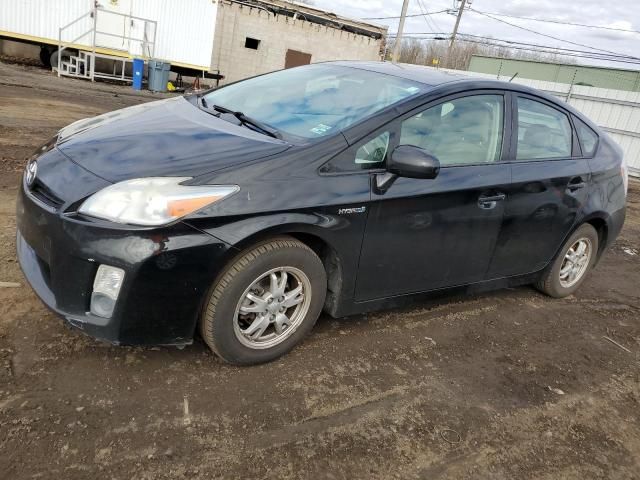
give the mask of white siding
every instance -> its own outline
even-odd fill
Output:
[[[0,5],[0,31],[48,39],[54,42],[58,42],[58,29],[92,10],[93,0],[70,0],[60,1],[38,0],[1,0]],[[66,41],[70,41],[92,28],[92,19],[86,18],[68,30]]]
[[[123,0],[114,6],[107,1],[101,2],[105,9],[128,14],[157,22],[156,48],[153,56],[167,61],[193,65],[207,70],[210,65],[215,31],[218,3],[211,0]],[[0,0],[0,32],[44,39],[57,45],[59,34],[59,29],[91,11],[94,1],[90,0]],[[141,39],[144,32],[143,22],[134,19],[131,26],[124,21],[124,17],[117,17],[106,12],[98,12],[99,30]],[[121,39],[99,34],[96,39],[97,46],[120,50],[133,56],[142,53],[140,42],[125,43]],[[93,28],[93,19],[87,16],[63,33],[63,41],[70,42]],[[91,35],[87,35],[76,42],[89,48],[92,42]],[[147,35],[152,41],[152,30],[147,29]]]
[[[155,58],[201,66],[206,72],[209,68],[212,53],[218,7],[217,3],[210,0],[133,0],[133,15],[157,21],[157,44],[155,50]]]

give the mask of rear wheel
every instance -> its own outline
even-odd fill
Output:
[[[576,291],[583,281],[595,262],[598,249],[598,235],[595,229],[589,224],[584,224],[575,231],[565,243],[551,265],[544,273],[541,278],[536,284],[536,288],[550,296],[558,298],[566,297]]]
[[[292,349],[313,327],[322,309],[326,293],[326,275],[322,262],[314,252],[304,244],[290,237],[280,237],[259,244],[247,250],[234,260],[212,287],[200,321],[200,328],[203,339],[216,354],[229,363],[244,365],[266,362],[275,359]]]

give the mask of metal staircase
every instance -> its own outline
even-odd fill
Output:
[[[127,82],[132,82],[132,77],[127,75],[127,65],[132,63],[133,58],[153,58],[157,26],[156,21],[104,9],[98,6],[90,11],[59,29],[57,65],[52,65],[52,69],[59,75],[87,79],[93,81],[97,78],[109,79]],[[117,22],[110,21],[115,17],[121,17]],[[96,62],[97,58],[104,60]]]
[[[59,75],[70,76],[91,79],[91,64],[94,58],[92,53],[82,51],[76,56],[70,56],[68,60],[64,60],[60,54],[58,57],[58,67],[54,67],[58,72]]]

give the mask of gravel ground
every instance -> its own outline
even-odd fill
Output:
[[[19,288],[0,287],[0,473],[5,478],[103,478],[124,479],[203,478],[462,479],[631,479],[640,477],[640,182],[631,183],[627,222],[621,236],[575,296],[556,301],[526,287],[467,297],[453,296],[403,309],[341,319],[321,318],[311,336],[289,355],[271,364],[248,368],[230,367],[218,361],[199,340],[187,349],[111,347],[69,330],[39,302],[24,280],[15,259],[15,194],[26,156],[59,128],[74,120],[161,97],[134,93],[131,88],[59,78],[44,69],[0,63],[0,281],[20,283]],[[603,338],[608,336],[626,349]]]

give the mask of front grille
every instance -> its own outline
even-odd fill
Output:
[[[30,192],[32,196],[38,200],[46,205],[56,209],[60,208],[64,202],[55,195],[43,184],[37,179],[36,179],[34,183],[30,188]]]

